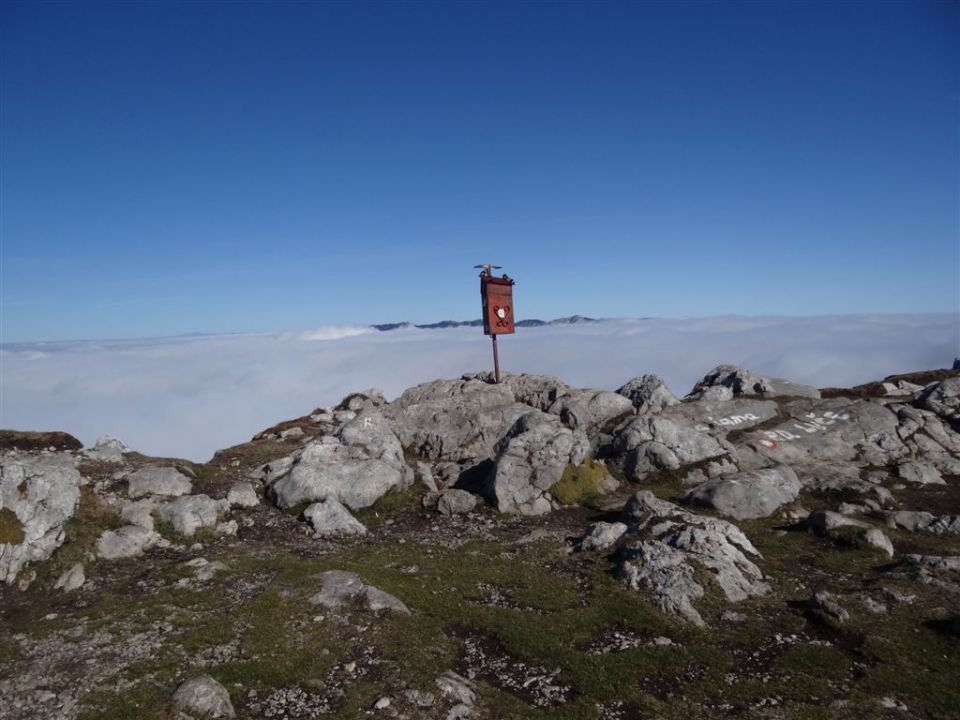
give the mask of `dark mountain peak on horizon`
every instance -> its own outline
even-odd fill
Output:
[[[391,323],[374,324],[369,326],[382,332],[408,328],[427,329],[443,329],[470,326],[468,327],[482,327],[483,321],[479,319],[464,321],[446,320],[423,324],[415,324],[408,321],[395,322]],[[597,322],[602,320],[580,315],[575,315],[546,321],[538,319],[530,319],[520,320],[515,323],[517,327],[539,327],[549,325],[578,324]]]

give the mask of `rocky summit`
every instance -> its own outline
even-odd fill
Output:
[[[960,369],[916,372],[852,388],[819,389],[721,364],[681,397],[653,373],[627,379],[617,391],[575,388],[554,377],[509,374],[498,385],[484,372],[418,385],[390,401],[374,388],[347,395],[339,405],[278,424],[202,463],[145,456],[109,435],[88,449],[64,432],[0,432],[0,720],[35,718],[398,718],[423,719],[960,718]]]

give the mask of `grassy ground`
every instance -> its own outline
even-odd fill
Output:
[[[294,513],[282,513],[267,505],[235,513],[242,519],[239,537],[183,539],[164,531],[180,548],[154,549],[143,559],[92,563],[88,558],[100,533],[120,522],[88,486],[67,529],[67,541],[49,562],[37,566],[38,578],[27,593],[0,587],[0,684],[33,672],[51,692],[80,687],[80,718],[172,719],[171,693],[186,677],[209,673],[228,689],[240,718],[271,717],[266,708],[285,707],[285,717],[366,718],[383,695],[408,717],[444,718],[450,703],[419,710],[403,702],[405,690],[438,691],[433,681],[447,669],[475,678],[479,696],[475,717],[488,719],[727,718],[960,718],[960,640],[951,619],[960,614],[957,579],[922,578],[843,536],[820,537],[775,518],[738,523],[764,557],[756,561],[773,585],[772,594],[731,606],[704,580],[709,594],[696,604],[708,625],[701,629],[664,615],[616,580],[614,557],[568,552],[569,540],[583,534],[589,522],[614,515],[574,506],[540,518],[504,518],[486,506],[467,517],[443,517],[423,508],[420,489],[390,494],[357,515],[371,531],[364,538],[333,541],[312,538]],[[193,476],[194,490],[218,497],[257,466],[289,453],[289,445],[263,438],[221,452],[207,465],[172,460]],[[360,608],[335,613],[308,602],[320,588],[319,573],[333,569],[356,572],[365,581],[403,600],[412,615],[374,615]],[[960,480],[950,477],[947,487],[894,490],[906,507],[960,509]],[[899,552],[958,554],[960,540],[887,530]],[[590,464],[568,474],[562,489],[571,503],[591,500],[603,467]],[[851,614],[847,623],[835,624],[810,613],[806,600],[818,589],[828,589]],[[682,492],[685,470],[651,475],[642,486],[671,501]],[[49,590],[58,575],[77,561],[86,563],[88,583],[70,596]],[[890,603],[882,616],[867,611],[863,597],[881,598],[885,589],[917,597],[911,604]],[[228,569],[201,583],[184,561],[197,557],[225,563]],[[86,462],[81,471],[94,482],[111,483],[115,465]],[[801,497],[805,508],[835,507],[844,497],[822,492]],[[561,689],[562,702],[543,701],[535,691],[544,678]],[[617,499],[603,498],[600,507],[619,507],[638,486],[625,483]],[[39,714],[0,709],[0,718],[47,717]],[[905,705],[906,711],[881,707],[884,697]],[[482,647],[487,662],[478,664],[468,648]],[[623,481],[622,470],[611,464],[607,469]],[[296,692],[300,705],[282,700]],[[203,549],[187,549],[199,539]]]

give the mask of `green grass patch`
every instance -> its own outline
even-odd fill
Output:
[[[14,545],[22,543],[25,537],[23,526],[21,522],[14,512],[7,508],[0,508],[0,544],[9,544]]]
[[[550,488],[550,492],[557,501],[564,505],[584,505],[596,500],[603,494],[604,481],[609,474],[605,463],[595,460],[588,460],[578,465],[567,465],[560,481],[555,484]]]

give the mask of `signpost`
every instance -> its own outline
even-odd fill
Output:
[[[511,334],[515,333],[513,297],[513,286],[515,281],[505,274],[500,277],[496,277],[491,273],[495,269],[502,269],[499,265],[482,264],[473,267],[482,269],[480,276],[484,334],[492,336],[495,382],[500,383],[500,370],[497,339],[499,334]]]

